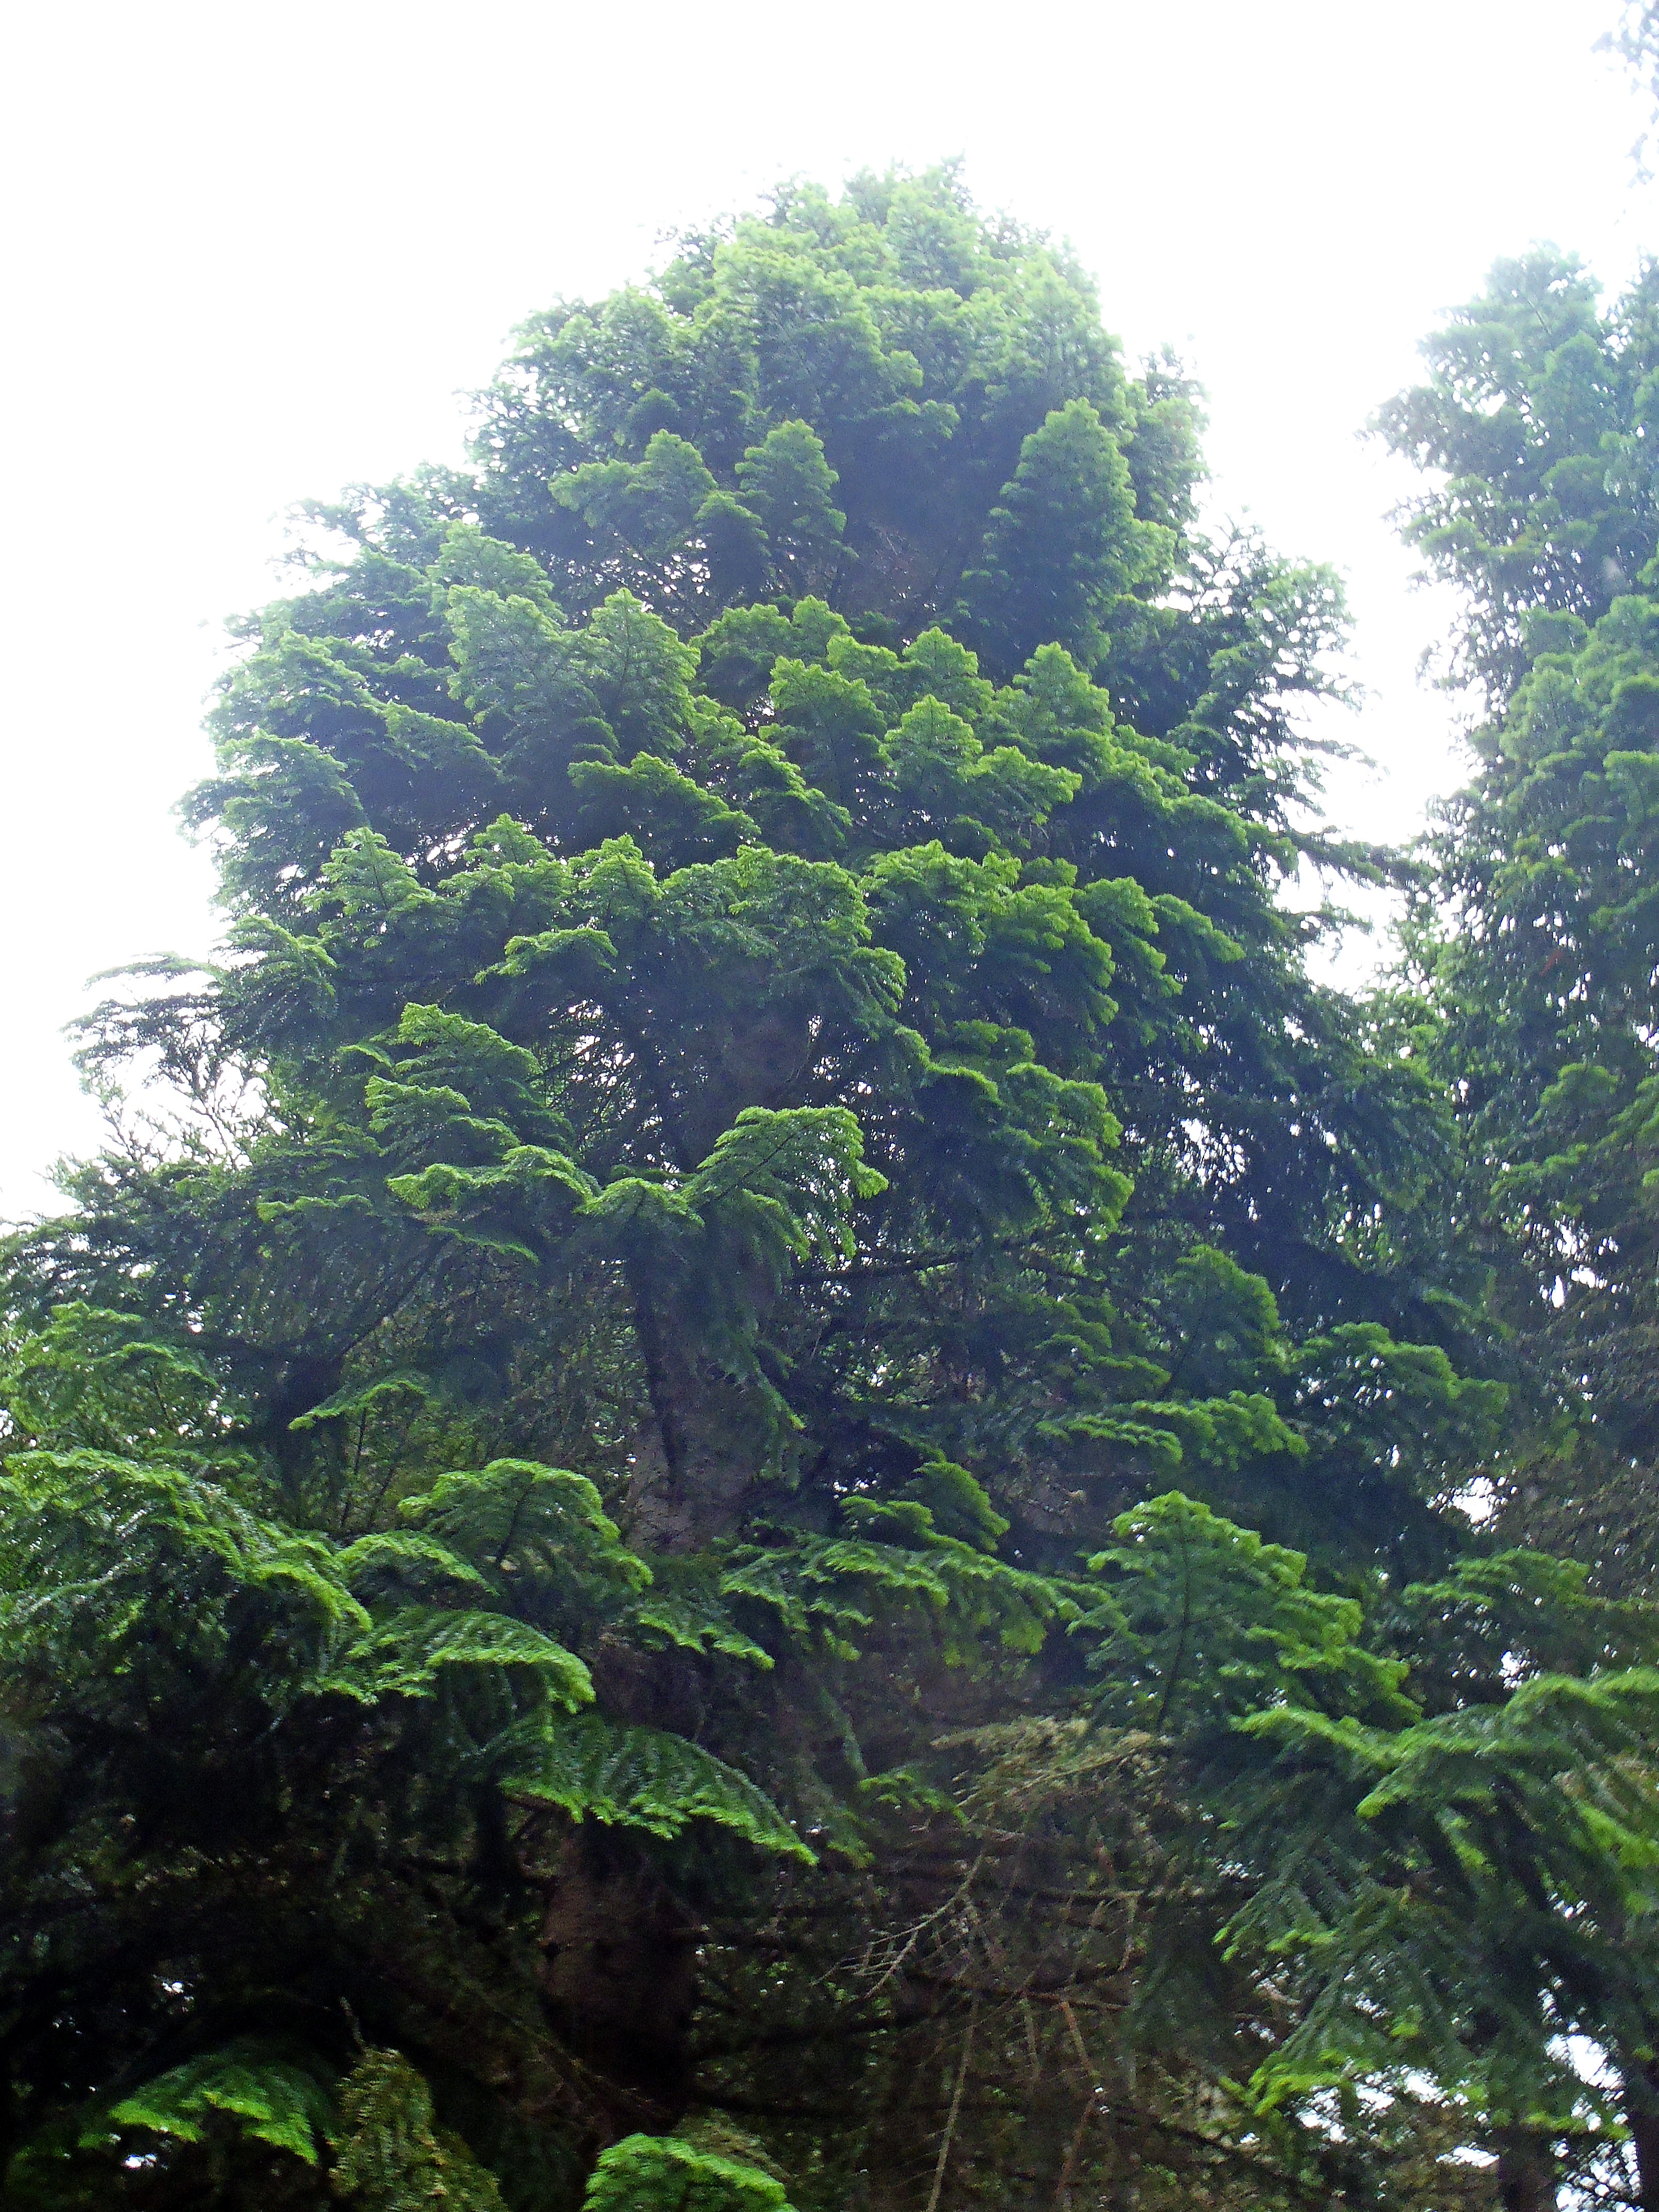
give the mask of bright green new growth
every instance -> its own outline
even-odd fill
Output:
[[[328,2134],[328,2100],[313,2075],[258,2048],[233,2045],[192,2060],[151,2081],[109,2107],[106,2125],[113,2130],[146,2130],[196,2145],[216,2125],[226,2125],[313,2166],[319,2163],[319,2143]]]
[[[226,2153],[240,2136],[326,2172],[330,2196],[360,2212],[414,2212],[422,2206],[451,2206],[457,2212],[501,2212],[497,2181],[453,2133],[436,2126],[429,2087],[409,2062],[395,2051],[367,2049],[332,2088],[272,2051],[246,2043],[206,2054],[152,2080],[118,2101],[87,2133],[88,2148],[113,2136],[125,2145],[159,2136],[197,2147],[211,2139]],[[793,2212],[781,2184],[769,2171],[726,2153],[717,2130],[714,2142],[631,2136],[601,2153],[582,2200],[583,2212]]]
[[[676,1838],[692,1820],[705,1820],[732,1830],[757,1848],[811,1861],[814,1856],[765,1796],[740,1773],[695,1745],[660,1731],[636,1728],[612,1729],[592,1718],[543,1726],[516,1747],[526,1764],[501,1778],[507,1795],[559,1807],[575,1819],[638,1828],[665,1838]]]
[[[783,2185],[769,2172],[678,2138],[635,2136],[626,2138],[602,2152],[583,2200],[584,2212],[792,2212]]]

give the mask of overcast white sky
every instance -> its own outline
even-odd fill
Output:
[[[9,336],[0,354],[11,673],[0,703],[4,1079],[0,1084],[0,1213],[46,1203],[42,1170],[96,1135],[60,1034],[93,970],[161,949],[205,950],[215,932],[205,866],[176,836],[169,808],[208,760],[198,724],[228,612],[269,594],[283,510],[295,499],[459,453],[461,393],[487,379],[515,321],[559,292],[599,292],[648,268],[664,229],[753,201],[775,179],[962,155],[980,198],[1069,236],[1101,282],[1107,319],[1134,352],[1172,340],[1208,384],[1216,493],[1288,549],[1336,562],[1349,576],[1368,705],[1352,729],[1382,771],[1337,787],[1342,817],[1366,834],[1407,835],[1428,795],[1459,780],[1449,708],[1413,675],[1437,621],[1383,520],[1400,484],[1354,434],[1375,404],[1413,374],[1414,344],[1443,307],[1469,295],[1493,258],[1544,237],[1578,250],[1614,287],[1659,239],[1659,198],[1630,182],[1634,100],[1594,44],[1616,0],[1231,0],[933,6],[898,0],[569,8],[556,0],[216,0],[216,5],[37,3],[15,12],[3,50]]]

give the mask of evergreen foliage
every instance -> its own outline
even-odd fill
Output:
[[[1642,1802],[1654,1741],[1643,1606],[1654,1595],[1659,1523],[1654,1504],[1652,1066],[1656,957],[1649,795],[1659,732],[1654,595],[1659,573],[1648,459],[1655,371],[1651,268],[1607,310],[1577,265],[1542,251],[1495,270],[1489,289],[1428,344],[1431,380],[1382,411],[1383,433],[1430,471],[1408,532],[1465,594],[1453,659],[1485,685],[1472,783],[1442,814],[1407,933],[1407,963],[1378,1020],[1444,1091],[1461,1157],[1450,1236],[1489,1273],[1485,1312],[1494,1370],[1510,1378],[1510,1446],[1488,1469],[1493,1535],[1573,1555],[1580,1573],[1534,1559],[1512,1595],[1463,1579],[1457,1609],[1492,1605],[1515,1640],[1499,1695],[1484,1663],[1455,1705],[1385,1747],[1342,1744],[1367,1844],[1351,1856],[1356,1898],[1382,1853],[1427,1856],[1445,1874],[1446,1897],[1390,1945],[1400,1962],[1431,1960],[1460,2004],[1411,2001],[1444,2052],[1436,2069],[1506,2119],[1509,2158],[1531,2166],[1541,2202],[1589,2093],[1562,2040],[1577,2033],[1606,2055],[1606,2094],[1634,2142],[1636,2202],[1659,2193],[1652,2030],[1644,2014],[1652,1814]],[[1525,1626],[1530,1608],[1565,1637],[1562,1652],[1540,1651]],[[1634,60],[1650,29],[1632,8],[1622,35]],[[1366,1978],[1356,1966],[1339,2002],[1350,2002]]]
[[[1655,925],[1650,794],[1659,732],[1659,637],[1651,594],[1659,575],[1645,494],[1651,270],[1603,316],[1588,277],[1540,261],[1523,279],[1511,270],[1430,349],[1434,362],[1476,329],[1486,359],[1512,362],[1516,398],[1506,431],[1478,428],[1482,391],[1436,377],[1434,408],[1463,428],[1426,453],[1453,473],[1428,493],[1422,512],[1449,513],[1449,502],[1512,517],[1489,538],[1465,532],[1443,556],[1469,586],[1466,650],[1487,670],[1491,713],[1475,733],[1476,777],[1443,816],[1408,939],[1411,964],[1392,1018],[1455,1101],[1465,1158],[1458,1234],[1493,1272],[1492,1316],[1510,1335],[1512,1372],[1527,1379],[1535,1418],[1500,1485],[1498,1498],[1513,1534],[1582,1557],[1607,1589],[1651,1589],[1656,1560],[1652,1165]],[[1420,416],[1431,410],[1427,390],[1398,404]],[[1572,514],[1556,494],[1571,481],[1583,493]]]
[[[1411,986],[1361,1009],[1309,974],[1322,928],[1281,896],[1300,866],[1371,867],[1323,835],[1304,702],[1328,692],[1341,605],[1330,575],[1198,529],[1198,396],[1172,360],[1128,373],[1068,254],[971,206],[951,172],[781,190],[766,215],[684,238],[652,283],[536,317],[479,409],[475,460],[320,507],[302,588],[250,619],[214,714],[217,768],[186,809],[219,856],[228,934],[216,964],[137,970],[88,1025],[86,1066],[117,1103],[110,1148],[64,1176],[64,1211],[7,1247],[0,1446],[0,2027],[5,2203],[33,2207],[323,2204],[702,2212],[1095,2203],[1112,2209],[1482,2206],[1558,2175],[1623,2188],[1628,2133],[1652,2200],[1655,1646],[1644,1575],[1549,1558],[1511,1508],[1528,1451],[1643,1452],[1643,1407],[1619,1379],[1646,1310],[1645,833],[1649,611],[1595,564],[1645,561],[1646,507],[1614,465],[1642,436],[1641,304],[1604,323],[1571,271],[1538,279],[1564,333],[1540,352],[1523,275],[1480,311],[1510,333],[1522,458],[1489,465],[1487,374],[1449,342],[1390,432],[1444,470],[1418,533],[1470,586],[1469,661],[1506,693],[1484,786],[1449,841],[1462,933],[1419,927]],[[1504,1362],[1500,1333],[1568,1249],[1587,1285],[1534,1331],[1547,1363]],[[1581,948],[1571,988],[1512,945],[1554,927]],[[1609,2054],[1599,2084],[1563,2058],[1568,2035]]]

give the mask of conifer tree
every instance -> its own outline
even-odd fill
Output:
[[[1429,346],[1432,380],[1384,412],[1384,431],[1436,467],[1413,524],[1435,566],[1468,587],[1462,649],[1487,672],[1488,715],[1474,733],[1476,775],[1439,823],[1434,879],[1419,903],[1410,939],[1429,1058],[1452,1086],[1467,1151],[1465,1233],[1495,1269],[1496,1316],[1518,1346],[1513,1370],[1540,1385],[1535,1449],[1518,1457],[1504,1498],[1515,1531],[1577,1552],[1610,1588],[1649,1589],[1655,1565],[1652,1237],[1648,1182],[1654,1102],[1651,1045],[1656,964],[1650,788],[1659,726],[1659,633],[1652,597],[1659,541],[1643,461],[1654,364],[1650,271],[1602,315],[1589,280],[1566,263],[1540,258],[1495,271],[1491,290]]]
[[[1472,782],[1441,814],[1407,936],[1408,966],[1389,1018],[1419,1062],[1446,1086],[1461,1152],[1456,1235],[1490,1271],[1487,1307],[1498,1364],[1512,1382],[1510,1449],[1492,1467],[1494,1534],[1572,1554],[1601,1601],[1650,1599],[1659,1549],[1654,1492],[1652,1150],[1656,950],[1650,806],[1659,699],[1658,542],[1646,460],[1655,363],[1651,270],[1604,313],[1591,280],[1570,260],[1542,252],[1495,270],[1488,290],[1429,343],[1430,380],[1382,411],[1382,434],[1428,471],[1407,532],[1465,595],[1453,664],[1483,679]],[[1424,1740],[1428,1759],[1380,1793],[1389,1806],[1443,1824],[1480,1763],[1506,1773],[1505,1801],[1480,1800],[1479,1856],[1459,1844],[1472,1885],[1496,1883],[1473,1924],[1489,1916],[1509,1930],[1509,1992],[1549,1993],[1530,2033],[1540,2046],[1574,2021],[1607,2056],[1638,2157],[1637,2202],[1659,2198],[1652,2028],[1626,2010],[1651,1974],[1620,1872],[1644,1856],[1644,1814],[1610,1860],[1605,1848],[1620,1816],[1604,1791],[1646,1787],[1654,1722],[1608,1680],[1587,1692],[1542,1686],[1510,1713],[1502,1697]],[[1585,1815],[1607,1823],[1588,1849],[1560,1830],[1559,1788],[1568,1741],[1625,1732],[1618,1777],[1586,1792]],[[1528,1782],[1497,1747],[1534,1731],[1537,1782]],[[1525,2067],[1498,2089],[1516,2110],[1540,2075]],[[1555,2100],[1559,2117],[1583,2091],[1570,2075]],[[1559,1937],[1569,1899],[1571,1940],[1545,1959]]]
[[[1443,2152],[1589,2127],[1549,2045],[1573,1959],[1609,1960],[1652,1905],[1633,1753],[1653,1634],[1639,1606],[1609,1621],[1547,1562],[1490,1564],[1456,1498],[1496,1449],[1503,1385],[1460,1370],[1437,1222],[1456,1152],[1434,1072],[1307,974],[1310,921],[1278,896],[1301,861],[1361,865],[1322,836],[1298,702],[1322,690],[1340,605],[1329,575],[1197,530],[1197,398],[1172,362],[1128,374],[1070,257],[974,210],[946,173],[781,191],[767,215],[686,239],[651,284],[537,317],[480,409],[475,461],[319,507],[307,586],[249,620],[214,715],[218,769],[187,808],[219,855],[228,934],[216,964],[139,974],[90,1025],[88,1070],[123,1102],[109,1151],[65,1176],[65,1211],[9,1249],[0,1521],[5,2189],[19,2205],[312,2203],[706,2208],[1089,2200],[1121,2208],[1421,2203]],[[1501,1852],[1476,1881],[1446,1844],[1484,1808],[1469,1771],[1501,1777]],[[1638,2045],[1647,2015],[1629,1978],[1598,2012],[1579,1979],[1573,2021]],[[1443,1964],[1461,1911],[1468,2000],[1446,2001]],[[1538,1816],[1560,1772],[1590,1813]],[[1569,1755],[1562,1712],[1596,1716]],[[1513,1896],[1535,1917],[1504,1950]]]

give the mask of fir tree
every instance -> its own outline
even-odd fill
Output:
[[[1487,2139],[1562,2090],[1544,2031],[1569,1950],[1649,1910],[1633,1754],[1645,1615],[1510,1680],[1482,1612],[1438,1600],[1483,1547],[1455,1499],[1494,1449],[1504,1391],[1448,1358],[1462,1325],[1424,1224],[1455,1159],[1433,1076],[1308,975],[1311,921],[1278,897],[1304,857],[1358,865],[1322,838],[1297,702],[1321,690],[1340,610],[1329,577],[1195,531],[1196,396],[1167,361],[1128,376],[1069,257],[973,210],[950,173],[780,192],[769,216],[685,240],[653,284],[538,317],[481,409],[476,460],[323,508],[308,586],[252,618],[215,714],[218,770],[188,807],[219,852],[229,933],[214,967],[150,971],[94,1020],[88,1067],[127,1095],[117,1143],[65,1179],[66,1211],[10,1248],[0,1509],[7,2190],[17,2203],[316,2203],[779,2208],[1093,2197],[1118,2207],[1407,2202],[1443,2150]],[[1434,1837],[1464,1812],[1490,1721],[1507,1823],[1466,1943],[1505,2002],[1504,2096],[1453,2105],[1496,2074],[1485,2028],[1384,2012],[1435,1966],[1465,1896]],[[1400,1975],[1375,1991],[1322,1974],[1382,1893],[1399,1915]],[[1599,1817],[1534,1818],[1568,1711],[1599,1717],[1568,1771]],[[1287,1899],[1282,1864],[1358,1869],[1323,1924]],[[1639,2039],[1646,2015],[1625,1998],[1572,2017]],[[1497,1943],[1516,1884],[1535,1905],[1525,1946]],[[147,1119],[147,1070],[181,1103]]]

